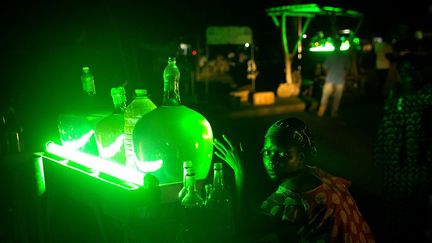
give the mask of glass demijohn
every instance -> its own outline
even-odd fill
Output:
[[[157,176],[161,183],[173,183],[182,182],[183,178],[183,161],[191,161],[196,172],[197,179],[205,179],[210,169],[213,150],[213,135],[211,127],[209,123],[205,117],[199,113],[183,105],[180,100],[179,85],[180,74],[174,58],[169,58],[163,74],[164,80],[164,93],[162,105],[141,118],[137,123],[133,135],[134,147],[137,158],[140,162],[151,161],[162,161],[162,167],[152,173]]]

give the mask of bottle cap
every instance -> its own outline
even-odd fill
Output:
[[[223,164],[221,162],[217,162],[215,163],[214,164],[214,169],[220,169],[218,170],[223,169]]]
[[[121,104],[126,102],[126,92],[123,86],[119,86],[121,87],[117,87],[111,88],[111,94],[113,101],[114,104]]]
[[[89,71],[89,67],[87,66],[86,66],[82,68],[84,72],[88,72]]]
[[[136,96],[146,96],[147,94],[147,90],[145,89],[135,89],[135,92]]]
[[[183,166],[184,168],[188,168],[192,167],[192,161],[188,160],[189,161],[185,161],[183,162]]]
[[[188,167],[190,168],[186,168],[186,172],[187,176],[195,176],[196,172],[194,168],[192,167]]]

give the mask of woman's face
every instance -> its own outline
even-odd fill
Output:
[[[304,167],[303,157],[296,147],[282,142],[282,139],[278,139],[274,137],[266,137],[264,141],[264,146],[262,150],[263,161],[266,171],[269,176],[271,180],[278,182],[283,180],[296,172],[300,169]]]

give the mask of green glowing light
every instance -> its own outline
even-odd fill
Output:
[[[309,50],[312,52],[330,52],[335,50],[335,48],[332,43],[327,42],[323,45],[315,46],[310,48]]]
[[[144,184],[143,180],[145,173],[129,168],[107,160],[88,154],[63,146],[56,144],[52,142],[49,142],[46,147],[46,151],[53,154],[72,161],[84,166],[92,169],[98,172],[104,173],[112,176],[121,180],[142,186]]]
[[[206,179],[210,168],[213,151],[213,133],[209,122],[199,113],[183,105],[181,106],[161,106],[141,118],[137,123],[133,132],[134,150],[137,158],[137,163],[148,161],[163,161],[163,165],[160,170],[153,173],[162,183],[182,182],[183,178],[183,161],[192,161],[196,171],[196,175],[197,179]]]
[[[98,150],[100,158],[101,157],[107,159],[107,158],[111,158],[115,155],[122,149],[124,136],[123,134],[118,137],[115,140],[112,144],[107,147],[103,147],[103,145],[97,141]]]
[[[36,165],[35,171],[35,175],[37,184],[37,188],[38,196],[42,196],[45,192],[46,191],[45,178],[43,166],[43,161],[41,156],[40,156],[36,158],[35,167]]]
[[[162,166],[163,162],[162,160],[150,161],[144,161],[146,162],[138,161],[137,159],[136,163],[137,169],[142,172],[153,172],[159,170]]]
[[[317,43],[314,43],[314,46],[310,48],[309,47],[309,51],[314,52],[330,52],[335,50],[335,49],[334,45],[330,42],[327,42],[323,45],[319,45],[318,41]],[[346,51],[350,49],[350,44],[348,40],[346,40],[341,44],[340,51]]]
[[[199,122],[203,127],[207,128],[202,131],[202,138],[206,140],[211,140],[213,139],[213,135],[210,123],[205,119],[203,119]]]
[[[350,45],[349,41],[345,41],[341,44],[340,49],[342,51],[344,51],[349,50],[350,46]]]
[[[342,16],[353,17],[358,18],[363,16],[363,14],[357,11],[351,10],[346,10],[341,8],[328,6],[321,6],[317,4],[295,4],[291,5],[279,6],[266,9],[267,14],[270,16],[279,16],[283,15],[288,16],[294,16],[313,17],[317,15],[329,15]]]
[[[93,135],[94,134],[94,130],[90,130],[90,131],[83,135],[83,136],[76,140],[70,141],[64,141],[62,142],[63,146],[67,147],[68,149],[77,150],[85,146],[85,145],[90,139]]]
[[[403,98],[402,97],[398,99],[397,106],[397,110],[399,111],[403,111]]]
[[[353,44],[354,43],[357,45],[361,44],[360,43],[360,39],[357,37],[356,36],[353,40]]]

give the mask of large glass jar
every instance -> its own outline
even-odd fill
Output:
[[[175,58],[168,58],[168,64],[164,71],[164,93],[162,105],[140,118],[137,123],[133,132],[134,149],[138,162],[148,166],[148,170],[143,172],[150,172],[156,176],[162,183],[173,183],[182,182],[183,178],[183,161],[191,161],[196,171],[196,179],[206,179],[210,168],[213,151],[213,135],[211,127],[209,123],[205,117],[196,111],[189,108],[181,104],[179,90],[179,82],[180,74],[176,64]],[[155,161],[163,161],[160,167],[151,166],[152,163],[159,163]],[[141,168],[147,168],[143,166]]]

